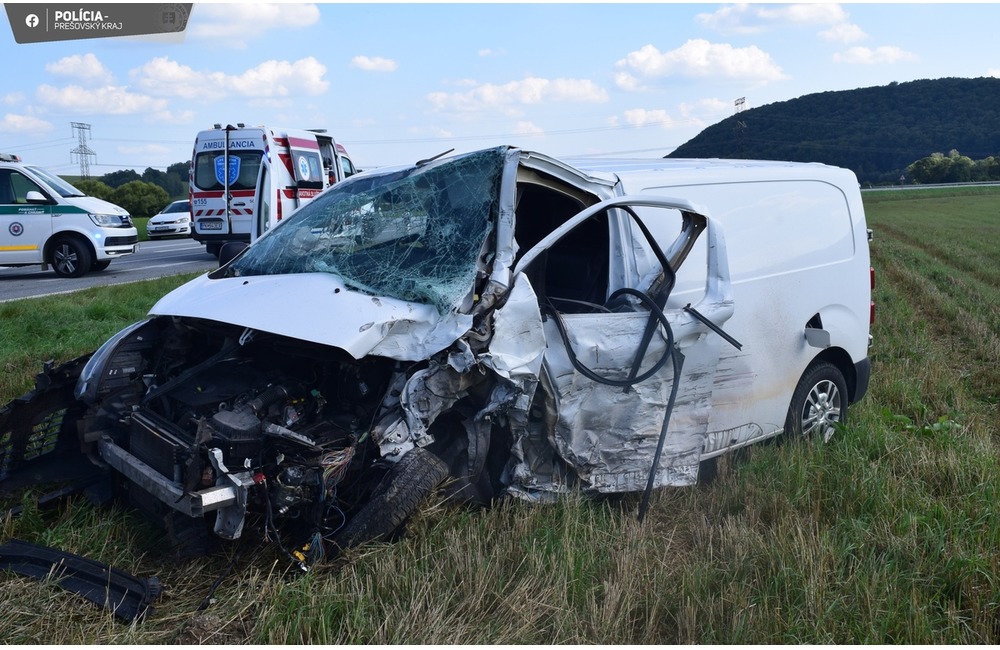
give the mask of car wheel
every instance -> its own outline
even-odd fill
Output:
[[[92,262],[90,251],[86,245],[74,239],[66,238],[58,240],[53,246],[51,254],[51,263],[56,274],[61,277],[73,278],[80,277],[90,270]]]
[[[110,260],[95,260],[91,265],[91,271],[102,271],[108,268],[111,262]]]
[[[345,526],[336,536],[336,543],[342,549],[385,537],[398,530],[414,512],[421,501],[449,476],[448,466],[439,457],[423,448],[415,448],[404,455],[389,471],[375,491],[369,501]]]
[[[794,436],[819,437],[825,442],[830,440],[835,432],[837,423],[845,422],[847,417],[848,397],[846,382],[840,370],[832,364],[824,361],[819,361],[810,365],[800,380],[793,394],[786,420],[785,432]]]

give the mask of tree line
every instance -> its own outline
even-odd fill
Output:
[[[937,152],[914,162],[907,167],[906,171],[910,181],[919,184],[975,182],[1000,181],[1000,161],[994,155],[978,160],[973,160],[970,156],[961,155],[958,151],[953,149],[947,155]]]
[[[86,194],[109,201],[124,208],[134,217],[149,217],[156,214],[172,201],[188,197],[189,162],[179,162],[169,166],[165,172],[148,167],[141,175],[132,169],[110,172],[96,179],[72,180],[73,185]]]

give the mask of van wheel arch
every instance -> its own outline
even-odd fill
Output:
[[[849,403],[854,403],[857,398],[857,370],[853,361],[848,352],[842,348],[836,347],[832,347],[824,350],[813,359],[812,364],[822,361],[829,363],[837,368],[842,375],[846,384],[847,394]]]
[[[808,366],[799,380],[792,395],[787,414],[784,428],[785,434],[795,437],[821,436],[825,443],[833,435],[835,423],[846,423],[850,401],[846,380],[842,371],[834,364],[818,358]]]
[[[80,277],[90,271],[96,255],[94,248],[85,238],[75,233],[57,233],[49,242],[46,247],[45,258],[58,276],[72,278]]]

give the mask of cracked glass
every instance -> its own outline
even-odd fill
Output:
[[[399,171],[357,176],[336,185],[299,210],[225,269],[226,276],[246,276],[309,273],[336,273],[350,288],[369,294],[435,305],[443,313],[457,308],[473,291],[483,248],[497,218],[504,149],[495,148]]]

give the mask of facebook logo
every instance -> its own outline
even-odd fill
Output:
[[[27,26],[32,28],[36,27],[39,23],[39,19],[37,15],[33,14],[30,14],[25,17],[25,22]]]

